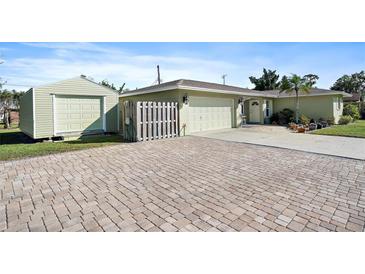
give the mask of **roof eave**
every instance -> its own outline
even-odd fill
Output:
[[[271,98],[275,98],[275,96],[269,95],[260,94],[251,92],[232,91],[217,89],[201,88],[188,86],[176,84],[175,85],[167,86],[160,88],[157,87],[153,89],[146,91],[138,91],[130,92],[123,94],[123,93],[118,97],[126,97],[138,95],[147,94],[177,89],[186,90],[199,91],[215,93],[221,93],[226,94],[243,96],[260,97]]]

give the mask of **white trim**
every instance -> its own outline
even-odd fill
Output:
[[[237,95],[244,95],[254,97],[264,97],[273,98],[276,96],[260,94],[252,92],[247,92],[233,91],[217,89],[202,88],[187,86],[175,84],[176,85],[172,85],[163,87],[158,87],[151,89],[153,90],[141,91],[129,92],[125,94],[122,94],[118,97],[126,97],[138,95],[145,94],[160,92],[169,90],[178,89],[194,91],[203,91],[207,92],[224,94]]]
[[[51,94],[52,98],[52,104],[53,108],[52,106],[53,114],[53,136],[56,136],[56,96],[55,94]]]
[[[326,96],[341,95],[345,97],[351,97],[351,95],[349,96],[346,94],[339,92],[328,92],[330,93],[313,94],[300,94],[297,96],[302,97],[307,97],[322,96]],[[275,99],[286,98],[295,98],[295,95],[281,95],[281,94],[275,97],[275,96],[271,97]]]
[[[53,112],[53,136],[57,136],[66,134],[71,133],[84,132],[84,130],[82,131],[69,131],[57,132],[56,129],[57,128],[56,121],[57,121],[56,116],[56,100],[58,96],[67,96],[69,97],[74,95],[66,94],[57,94],[51,93],[52,98],[52,102],[53,108],[52,106]],[[87,95],[83,94],[85,95],[77,95],[75,96],[88,97],[96,97],[102,100],[100,107],[101,114],[102,120],[102,129],[105,133],[106,131],[106,95],[102,95],[94,96]]]
[[[102,96],[103,106],[103,112],[102,116],[103,122],[103,129],[105,133],[106,131],[106,96]]]
[[[143,91],[138,91],[128,92],[124,94],[119,95],[119,97],[127,97],[137,95],[153,93],[158,92],[170,90],[174,89],[178,89],[178,85],[169,85],[171,86],[159,87],[154,88],[151,90]]]
[[[103,95],[93,94],[89,95],[91,94],[87,94],[71,93],[73,94],[69,93],[50,93],[50,95],[65,96],[69,97],[76,96],[82,96],[86,97],[84,96],[91,97],[98,97],[109,96],[107,95]]]
[[[36,115],[35,106],[35,90],[36,89],[32,88],[32,106],[33,104],[32,108],[33,122],[33,134],[34,134],[33,138],[36,139],[36,118],[35,113]]]
[[[226,94],[237,95],[254,97],[279,99],[282,98],[292,98],[296,97],[292,95],[278,94],[265,94],[257,93],[249,91],[248,92],[240,91],[233,91],[217,89],[203,88],[188,86],[181,85],[177,84],[174,84],[161,87],[157,86],[152,88],[148,90],[143,90],[139,91],[139,90],[128,92],[124,94],[123,93],[118,97],[128,97],[137,95],[153,93],[165,91],[169,90],[178,89],[194,91],[201,91]],[[300,94],[299,97],[325,96],[332,95],[341,95],[345,97],[352,97],[346,93],[337,91],[332,92],[316,94]]]

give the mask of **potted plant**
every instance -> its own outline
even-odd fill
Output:
[[[308,128],[310,129],[308,130],[316,130],[317,128],[317,124],[315,123],[310,123]]]

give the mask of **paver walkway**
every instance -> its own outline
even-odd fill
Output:
[[[329,155],[347,157],[356,159],[365,160],[365,139],[363,138],[344,137],[334,136],[316,135],[308,133],[306,134],[294,133],[284,127],[279,126],[259,125],[247,125],[243,128],[237,128],[218,130],[206,131],[195,133],[196,136],[205,137],[228,141],[242,142],[245,143],[262,145],[299,150],[301,151],[319,153]]]
[[[364,231],[365,215],[365,161],[342,158],[274,148],[195,137],[184,137],[176,139],[127,144],[7,162],[0,162],[0,231]]]

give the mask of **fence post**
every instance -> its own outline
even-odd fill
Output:
[[[170,137],[175,137],[175,115],[176,107],[176,103],[172,102],[171,105],[171,134],[172,136]]]
[[[162,135],[162,115],[161,106],[161,102],[158,102],[157,105],[157,116],[158,114],[157,118],[158,132],[157,138],[160,139]]]
[[[162,102],[162,138],[165,138],[166,136],[166,103],[164,102]]]
[[[132,101],[130,101],[129,106],[130,111],[129,111],[131,116],[130,121],[130,126],[131,130],[130,131],[130,135],[129,137],[130,141],[136,141],[137,139],[137,123],[136,125],[137,108],[136,103]]]
[[[142,103],[142,135],[143,141],[146,141],[147,137],[147,133],[146,118],[147,113],[146,110],[146,103],[144,100]]]
[[[167,114],[167,138],[170,138],[171,136],[171,103],[169,102],[167,102],[167,106],[166,110]]]
[[[155,140],[157,136],[157,123],[158,119],[157,121],[156,116],[157,112],[156,107],[156,102],[153,102],[152,105],[153,115],[152,113],[153,117],[153,140]]]
[[[147,112],[148,116],[147,114],[148,131],[148,140],[151,141],[152,139],[152,110],[152,106],[151,102],[148,102],[147,105]]]
[[[136,127],[136,137],[137,141],[141,141],[141,102],[136,102],[136,108],[135,106],[136,112],[136,117],[135,121]]]

